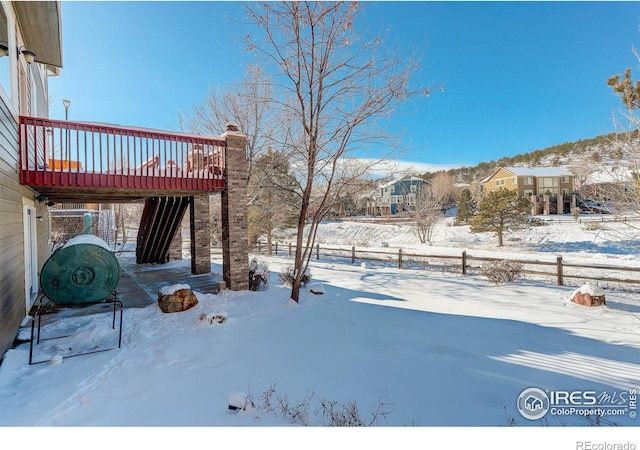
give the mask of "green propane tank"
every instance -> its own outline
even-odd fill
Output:
[[[85,234],[72,238],[62,247],[53,253],[45,263],[41,271],[40,280],[41,289],[48,299],[59,305],[83,307],[102,301],[110,296],[119,282],[120,272],[120,265],[115,255],[109,248],[105,241],[93,235]]]

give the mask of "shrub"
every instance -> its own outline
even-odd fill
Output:
[[[282,395],[276,392],[275,385],[272,385],[270,389],[264,392],[260,398],[255,400],[250,396],[243,400],[260,414],[271,415],[292,424],[307,426],[314,426],[319,424],[331,427],[372,427],[377,426],[381,420],[386,421],[391,412],[390,405],[380,402],[371,411],[369,416],[362,415],[356,402],[348,402],[342,403],[317,397],[313,392],[308,394],[300,401],[291,401],[287,395]]]
[[[268,283],[269,275],[268,266],[263,262],[259,262],[255,258],[250,261],[249,266],[249,286],[250,290],[255,291],[259,290],[262,286],[264,288]]]
[[[599,222],[592,221],[590,222],[585,222],[583,228],[587,231],[597,231],[601,229],[602,227],[601,223]]]
[[[295,278],[295,269],[293,266],[289,266],[282,270],[279,275],[280,280],[287,286],[292,286]],[[311,280],[311,274],[308,268],[305,273],[302,277],[302,284],[306,286]]]
[[[493,261],[485,264],[480,268],[480,273],[485,276],[491,281],[496,284],[500,284],[514,281],[520,277],[523,268],[519,262],[502,260],[504,261]]]

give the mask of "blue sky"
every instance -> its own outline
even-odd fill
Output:
[[[423,70],[419,77],[431,85],[442,85],[446,90],[411,106],[411,113],[397,118],[406,132],[401,159],[415,163],[448,167],[475,164],[614,131],[612,116],[622,104],[606,84],[606,78],[632,67],[636,79],[640,79],[640,66],[631,49],[640,47],[640,2],[366,2],[356,27],[382,33],[390,43],[415,48],[423,55]],[[253,56],[245,51],[244,37],[255,29],[241,22],[245,8],[238,2],[79,2],[62,2],[62,17],[64,66],[59,77],[50,79],[51,118],[64,118],[63,99],[70,99],[69,119],[176,130],[178,115],[203,100],[211,87],[227,85],[240,77]]]

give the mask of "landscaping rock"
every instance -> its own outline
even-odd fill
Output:
[[[591,283],[587,283],[582,286],[573,293],[571,301],[578,304],[585,306],[592,307],[606,305],[606,299],[605,294],[603,290],[597,286]]]
[[[180,312],[185,311],[195,306],[198,302],[196,297],[189,286],[185,287],[181,287],[175,290],[167,289],[160,290],[158,293],[158,304],[161,310],[166,313]]]

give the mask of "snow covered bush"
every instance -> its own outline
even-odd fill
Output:
[[[514,261],[500,260],[502,261],[494,261],[483,264],[480,269],[480,273],[485,276],[491,281],[496,284],[500,284],[514,281],[521,276],[522,268],[521,263]]]
[[[268,283],[269,275],[268,266],[264,262],[260,262],[255,258],[250,261],[249,266],[249,286],[250,290],[255,291],[259,290],[265,287]]]
[[[288,266],[280,272],[279,277],[280,279],[285,285],[290,286],[292,285],[295,278],[295,268],[292,266]],[[302,284],[306,286],[311,280],[311,274],[308,268],[305,273],[302,277]]]

